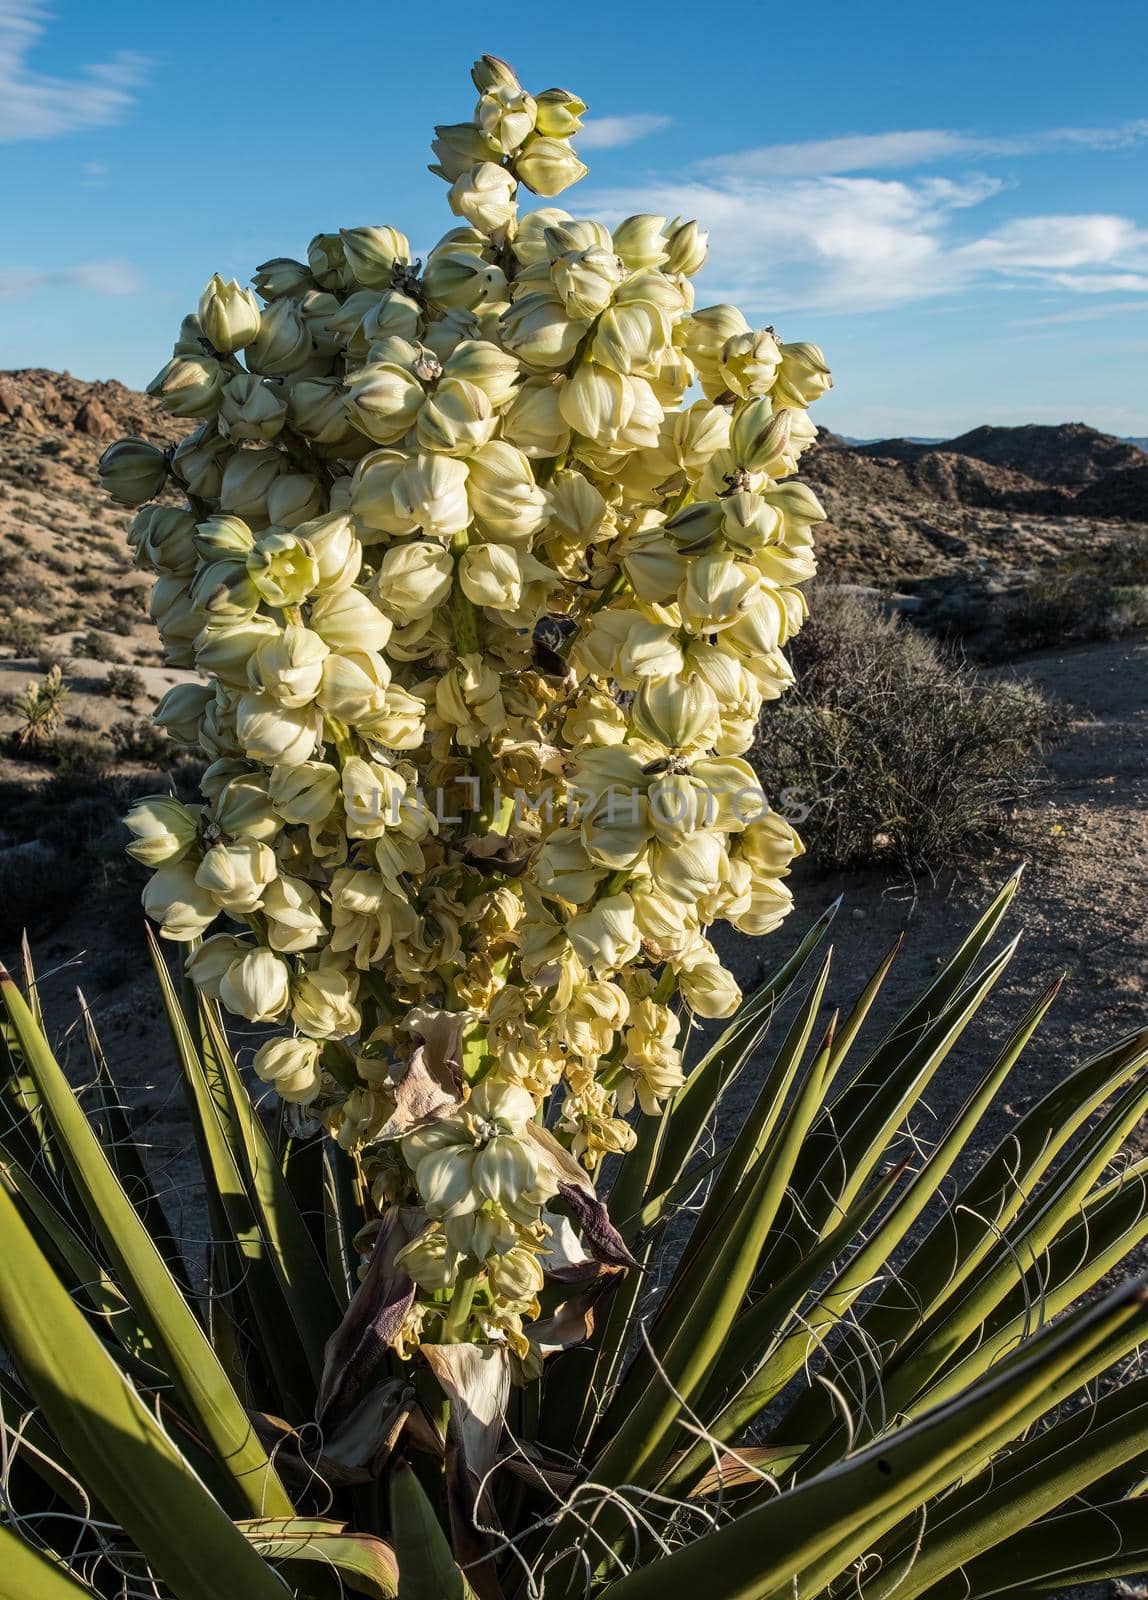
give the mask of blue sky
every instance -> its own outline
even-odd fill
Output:
[[[712,257],[698,281],[699,305],[731,297],[758,323],[823,344],[838,380],[817,419],[851,435],[951,434],[981,422],[1085,420],[1119,434],[1148,434],[1148,4],[1143,0],[965,0],[961,6],[821,0],[817,5],[599,3],[489,8],[440,0],[421,5],[207,7],[138,0],[0,0],[0,367],[46,366],[143,385],[165,360],[180,320],[213,270],[244,278],[269,255],[301,255],[318,229],[391,222],[423,250],[452,224],[442,184],[425,170],[432,124],[469,117],[474,97],[467,68],[483,49],[510,59],[529,88],[571,87],[591,105],[580,149],[592,175],[564,198],[574,213],[614,217],[637,210],[691,214],[711,229]]]

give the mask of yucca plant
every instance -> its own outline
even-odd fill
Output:
[[[847,1017],[821,1022],[830,909],[699,1058],[664,1118],[641,1118],[636,1146],[618,1163],[593,1256],[555,1267],[544,1294],[546,1360],[538,1381],[511,1389],[505,1350],[473,1343],[431,1345],[401,1364],[389,1346],[398,1290],[397,1229],[384,1222],[361,1274],[356,1238],[368,1214],[354,1161],[323,1134],[267,1122],[251,1101],[213,1005],[175,987],[158,952],[156,962],[202,1162],[212,1234],[205,1292],[197,1292],[132,1137],[86,1008],[80,1008],[93,1070],[76,1096],[47,1044],[29,963],[24,993],[4,974],[0,1221],[4,1521],[0,1597],[154,1596],[190,1599],[337,1595],[640,1600],[705,1592],[715,1600],[829,1596],[849,1587],[867,1599],[1046,1593],[1148,1566],[1148,1379],[1134,1372],[1148,1317],[1141,1285],[1089,1297],[1148,1234],[1148,1162],[1120,1158],[1148,1103],[1148,1029],[1066,1072],[983,1162],[969,1165],[969,1140],[1057,994],[1053,982],[982,1070],[961,1110],[927,1147],[908,1127],[913,1110],[1008,966],[1015,945],[989,953],[1017,880],[1010,881],[917,1000],[866,1048],[861,1034],[896,951],[887,954]],[[757,1093],[727,1142],[714,1112],[736,1078],[752,1071]]]

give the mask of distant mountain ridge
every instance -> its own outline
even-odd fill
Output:
[[[905,438],[851,445],[835,434],[821,432],[817,449],[803,460],[802,474],[848,503],[876,498],[904,505],[925,502],[1051,517],[1068,516],[1148,522],[1148,454],[1133,443],[1075,422],[1058,425],[981,426],[953,439],[934,442]]]
[[[1026,425],[1015,427],[983,425],[954,438],[934,443],[909,439],[890,439],[856,447],[862,454],[891,460],[918,461],[930,453],[965,456],[1021,474],[1034,480],[1074,488],[1097,482],[1108,473],[1148,464],[1148,456],[1136,444],[1098,431],[1080,421],[1056,425]]]

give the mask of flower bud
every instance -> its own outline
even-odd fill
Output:
[[[509,155],[518,150],[533,131],[536,119],[536,104],[532,96],[526,93],[516,81],[513,85],[499,83],[482,93],[476,109],[475,120],[484,137],[499,154]]]
[[[235,515],[218,514],[207,518],[196,526],[193,536],[194,549],[202,560],[206,562],[239,558],[244,559],[254,545],[254,535],[247,523]]]
[[[222,908],[234,914],[243,915],[259,909],[265,887],[276,875],[278,869],[274,854],[266,844],[250,840],[238,840],[216,844],[206,851],[196,870],[196,883],[211,893]]]
[[[215,273],[204,290],[198,306],[198,319],[203,335],[215,351],[227,355],[245,347],[256,337],[260,326],[260,310],[254,294],[234,280],[227,282]]]
[[[724,968],[712,947],[702,938],[675,967],[680,990],[687,1004],[702,1018],[726,1018],[734,1013],[741,1001],[741,992],[731,974]]]
[[[332,511],[326,514],[296,525],[293,532],[310,545],[316,561],[318,576],[317,590],[321,593],[335,593],[352,587],[358,578],[362,562],[362,547],[355,533],[350,516],[344,511]]]
[[[361,1024],[355,1000],[358,978],[336,968],[320,967],[297,978],[293,988],[291,1013],[294,1024],[303,1033],[313,1038],[341,1038],[356,1032]]]
[[[268,442],[281,431],[286,417],[287,403],[281,393],[265,384],[259,377],[249,373],[241,373],[231,378],[224,389],[219,416],[220,433],[235,442]]]
[[[551,268],[552,281],[569,315],[577,317],[593,318],[606,309],[627,271],[620,255],[598,246],[562,255]]]
[[[288,394],[288,417],[290,425],[294,430],[320,445],[339,446],[355,436],[347,413],[344,382],[338,378],[304,378],[291,383]]]
[[[815,344],[799,342],[780,344],[781,364],[778,376],[779,401],[783,404],[806,408],[832,387],[832,377],[821,349]]]
[[[327,819],[336,802],[340,784],[337,768],[322,762],[309,760],[298,764],[274,766],[270,774],[269,795],[272,804],[285,822],[296,825],[319,826]]]
[[[281,634],[259,646],[250,664],[249,681],[252,688],[266,692],[287,708],[306,705],[315,698],[321,683],[323,664],[329,652],[328,646],[318,634],[300,625],[289,624]]]
[[[656,307],[645,303],[610,306],[599,319],[590,351],[591,361],[624,375],[656,373],[670,354],[670,325],[666,316]]]
[[[213,416],[218,410],[225,376],[221,364],[210,356],[195,357],[177,357],[168,362],[147,387],[147,393],[159,399],[164,409],[179,417]]]
[[[423,450],[441,452],[454,456],[466,456],[487,442],[495,431],[497,420],[492,403],[484,390],[469,382],[451,379],[442,381],[432,395],[428,396],[419,414],[416,426],[418,444]]]
[[[560,396],[567,379],[542,376],[527,378],[502,418],[502,434],[504,439],[518,448],[531,459],[556,457],[566,452],[570,445],[571,432],[561,413]]]
[[[774,412],[772,399],[768,396],[761,396],[738,409],[734,416],[730,432],[729,451],[737,465],[749,472],[764,472],[774,476],[789,446],[794,411],[786,409]]]
[[[257,1051],[253,1061],[255,1071],[260,1080],[272,1086],[283,1101],[295,1104],[310,1104],[318,1095],[322,1083],[319,1065],[320,1046],[315,1040],[293,1037],[266,1041]]]
[[[781,523],[780,515],[761,495],[746,491],[739,491],[724,497],[719,503],[722,510],[722,533],[727,542],[737,550],[749,553],[756,552],[775,538]]]
[[[608,447],[620,434],[633,411],[634,397],[629,380],[616,372],[584,360],[562,390],[559,403],[562,416],[572,430],[590,440]]]
[[[553,88],[544,91],[536,97],[536,128],[539,133],[550,138],[568,138],[577,133],[581,126],[581,118],[588,108],[579,97],[563,89]]]
[[[203,621],[185,575],[173,576],[161,575],[153,587],[149,602],[149,614],[159,630],[166,647],[192,641]]]
[[[520,181],[534,193],[547,197],[555,196],[587,175],[589,168],[578,159],[568,141],[564,139],[532,134],[513,158],[513,170]]]
[[[668,235],[667,259],[664,264],[668,272],[694,276],[704,264],[708,253],[708,233],[699,229],[697,221],[690,221],[673,228]]]
[[[537,486],[529,461],[523,452],[504,440],[493,440],[469,458],[467,492],[472,513],[488,536],[518,543],[526,543],[544,526],[548,511],[547,494]]]
[[[468,599],[475,605],[505,610],[516,610],[521,600],[523,584],[522,564],[517,551],[511,546],[486,543],[469,547],[462,555],[459,565],[459,582]]]
[[[665,233],[666,219],[655,215],[642,214],[627,218],[613,230],[613,247],[630,271],[660,267],[667,259],[669,251]]]
[[[496,407],[502,405],[514,396],[524,371],[516,358],[489,340],[467,338],[459,342],[450,354],[445,366],[444,375],[446,381],[462,381],[473,384],[482,390]]]
[[[202,807],[189,808],[171,796],[153,796],[137,801],[123,820],[134,838],[126,848],[127,855],[151,868],[182,860],[197,840]]]
[[[322,679],[318,695],[318,704],[328,716],[353,726],[367,723],[383,710],[385,690],[389,681],[389,669],[381,656],[364,651],[348,651],[329,654],[324,661]]]
[[[399,521],[422,528],[426,534],[447,539],[468,526],[470,512],[466,494],[467,468],[463,462],[443,454],[421,454],[405,462],[395,476],[392,488],[394,505]],[[356,499],[356,511],[360,511],[360,501]]]
[[[269,949],[257,947],[232,963],[219,983],[220,999],[227,1010],[253,1023],[267,1023],[279,1020],[286,1011],[291,996],[290,970],[286,961]]]
[[[335,293],[350,291],[355,287],[354,277],[346,256],[343,240],[337,233],[320,233],[313,238],[308,247],[308,261],[315,279],[322,289]]]
[[[220,494],[221,507],[255,524],[266,524],[267,494],[275,480],[283,473],[286,467],[286,458],[272,447],[237,451],[225,467]]]
[[[499,153],[473,123],[436,125],[432,149],[437,161],[428,169],[451,184],[479,161],[497,160]]]
[[[431,614],[449,598],[453,586],[454,568],[450,552],[430,540],[393,546],[385,553],[378,569],[376,590],[381,608],[401,627]]]
[[[767,329],[735,334],[728,339],[722,349],[720,359],[720,375],[727,388],[733,393],[742,397],[767,395],[775,383],[781,359],[781,351],[772,329]]]
[[[195,517],[192,513],[172,507],[154,505],[146,507],[133,519],[127,540],[135,553],[137,565],[172,576],[188,576],[195,570],[197,553]]]
[[[504,233],[515,217],[517,185],[512,175],[504,168],[488,161],[483,161],[464,171],[454,182],[449,192],[448,200],[452,211],[485,234],[492,235]]]
[[[540,291],[520,296],[499,317],[499,333],[502,345],[529,366],[549,370],[565,366],[573,357],[590,324],[586,318],[570,317],[557,293]]]
[[[233,453],[229,443],[214,431],[207,432],[207,424],[177,444],[172,456],[171,474],[186,488],[189,495],[209,500],[219,498],[225,461]]]
[[[102,487],[119,504],[130,507],[140,505],[162,492],[167,476],[167,465],[164,453],[148,442],[133,436],[116,441],[105,449],[99,460],[97,469]]]
[[[178,743],[192,745],[198,741],[202,716],[208,704],[213,698],[213,690],[199,683],[179,683],[165,693],[155,708],[153,719]]]
[[[180,942],[186,942],[201,935],[219,915],[219,908],[213,896],[196,882],[196,865],[187,859],[163,864],[153,874],[143,892],[142,901],[146,915],[159,924],[161,937]]]
[[[471,78],[481,95],[499,89],[517,91],[522,87],[513,69],[504,60],[485,53],[471,67]]]
[[[264,894],[262,909],[267,922],[269,943],[272,949],[280,953],[295,953],[315,948],[328,932],[321,913],[319,896],[312,887],[300,879],[281,874],[268,885]]]
[[[566,933],[571,945],[581,961],[601,977],[622,968],[639,954],[641,947],[635,924],[633,901],[627,893],[600,898],[591,909],[576,916],[567,924]]]
[[[511,248],[515,258],[523,269],[549,262],[551,258],[547,243],[547,234],[552,228],[572,223],[572,219],[567,212],[559,208],[540,208],[526,214],[521,218],[511,243]]]
[[[220,997],[220,985],[229,968],[252,948],[249,941],[232,934],[221,933],[209,937],[184,961],[184,970],[202,996],[218,1001]]]
[[[405,234],[391,227],[381,226],[339,230],[347,264],[356,282],[364,287],[382,289],[390,288],[396,263],[408,263],[411,258],[410,244]]]
[[[318,478],[309,474],[297,473],[285,473],[277,477],[268,488],[266,498],[267,518],[276,526],[291,530],[319,514],[324,508],[323,488]]]
[[[321,738],[323,717],[315,707],[285,708],[268,695],[253,691],[240,697],[236,710],[236,735],[243,750],[249,759],[269,766],[298,764],[310,758]]]
[[[264,375],[282,375],[294,372],[312,357],[313,343],[310,329],[293,298],[274,300],[262,314],[259,331],[254,340],[246,347],[244,359],[250,371]]]
[[[346,413],[355,426],[377,443],[386,444],[398,441],[415,422],[426,399],[426,393],[421,383],[407,370],[395,364],[372,364],[360,368],[351,381],[345,399]]]
[[[652,741],[672,751],[691,750],[712,744],[718,733],[719,717],[718,703],[712,689],[698,676],[683,680],[669,677],[648,677],[644,679],[635,698],[632,713],[635,727]]]
[[[279,637],[281,630],[279,623],[264,615],[255,615],[235,621],[209,624],[195,638],[195,664],[202,671],[216,677],[227,686],[241,689],[247,687],[249,666],[255,651],[264,644]]]
[[[270,802],[267,775],[259,771],[239,771],[226,780],[213,800],[210,809],[211,819],[227,836],[266,844],[274,840],[282,829],[282,819],[275,814]],[[228,768],[232,763],[216,762],[216,768]]]
[[[741,312],[726,303],[694,311],[683,319],[675,331],[675,338],[704,379],[720,383],[719,365],[723,348],[730,339],[737,335],[749,333],[749,326]]]
[[[253,581],[246,562],[242,560],[224,559],[201,565],[191,586],[190,597],[193,606],[208,619],[219,621],[235,621],[251,616],[258,607],[260,599],[260,591]]]
[[[317,598],[311,608],[310,626],[332,650],[376,652],[383,650],[390,638],[392,630],[391,622],[372,602],[367,595],[355,589],[329,592]]]
[[[309,267],[303,263],[290,258],[275,258],[260,265],[253,276],[252,281],[257,292],[265,299],[273,302],[285,298],[298,298],[315,288],[315,280]]]
[[[726,553],[719,551],[700,555],[690,565],[680,598],[682,620],[691,631],[698,633],[729,626],[744,612],[761,583],[760,577],[750,565],[736,561]]]
[[[435,249],[428,259],[423,278],[425,290],[429,298],[442,307],[472,310],[485,302],[501,302],[506,298],[507,284],[505,275],[499,267],[487,262],[472,252],[460,249]]]

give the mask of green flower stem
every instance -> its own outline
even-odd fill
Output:
[[[481,1270],[479,1263],[467,1262],[460,1270],[449,1309],[443,1323],[442,1340],[444,1344],[462,1342],[473,1304],[478,1276]]]
[[[325,735],[327,742],[334,742],[341,764],[345,764],[347,760],[358,755],[358,749],[356,737],[344,723],[332,718],[327,718],[325,722]]]
[[[479,652],[481,645],[480,615],[478,610],[465,594],[456,576],[456,580],[452,591],[451,608],[457,647],[459,655]],[[469,546],[469,534],[465,529],[452,536],[450,549],[457,562]]]

